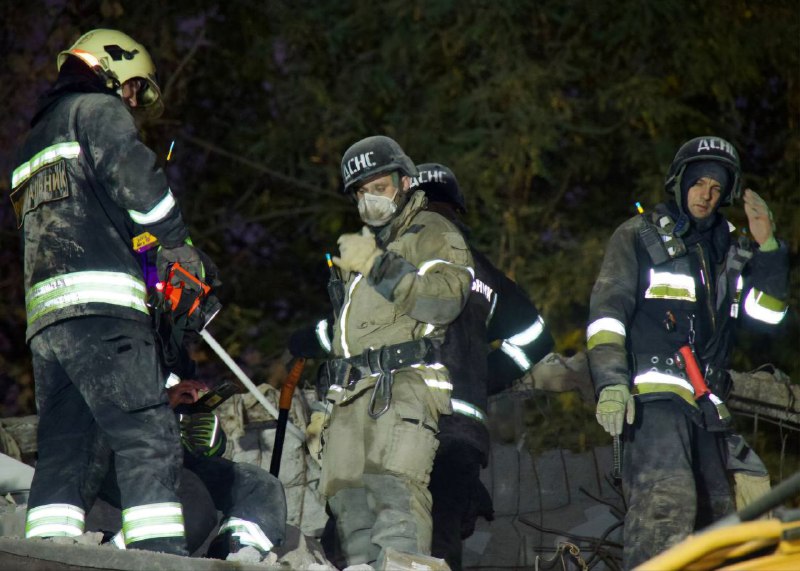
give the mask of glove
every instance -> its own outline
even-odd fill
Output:
[[[321,462],[321,447],[322,449],[321,435],[326,421],[327,413],[320,411],[316,411],[311,414],[309,423],[306,428],[306,441],[310,454],[317,462]]]
[[[172,248],[159,247],[156,256],[156,264],[158,276],[160,281],[164,282],[167,277],[170,265],[176,262],[180,263],[187,271],[195,276],[202,281],[205,281],[205,269],[199,253],[192,244],[186,243],[185,244]]]
[[[344,270],[352,272],[356,272],[367,275],[372,268],[375,260],[382,252],[377,246],[373,233],[365,226],[360,234],[344,234],[339,237],[338,241],[341,257],[332,257],[333,263]]]
[[[204,413],[184,414],[180,415],[180,432],[181,442],[185,449],[194,455],[211,457],[221,454],[221,449],[223,452],[226,439],[216,415],[210,412]]]
[[[606,386],[600,393],[596,410],[596,417],[600,425],[612,436],[616,436],[622,433],[623,424],[623,420],[627,420],[627,424],[632,424],[635,416],[635,401],[631,396],[628,387],[622,384]]]

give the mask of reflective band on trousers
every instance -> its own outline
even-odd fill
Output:
[[[644,297],[647,298],[680,300],[696,302],[695,282],[693,277],[685,274],[677,274],[669,272],[657,272],[651,268],[650,273],[650,285],[645,292]]]
[[[744,310],[749,316],[753,318],[769,324],[776,324],[780,323],[786,314],[788,309],[787,304],[753,287],[748,293],[744,302]]]
[[[70,306],[94,302],[128,307],[149,314],[146,302],[146,288],[144,282],[130,275],[118,272],[86,271],[61,275],[41,281],[30,288],[26,294],[26,307],[29,326],[45,314]]]
[[[138,224],[145,225],[154,224],[162,220],[166,217],[176,204],[174,197],[170,189],[167,189],[166,195],[152,208],[146,212],[141,212],[133,210],[128,210],[131,219]]]
[[[219,531],[219,535],[231,530],[233,536],[239,539],[239,542],[243,545],[253,546],[265,553],[272,549],[273,544],[257,524],[246,520],[233,517],[230,517],[221,524]]]
[[[66,142],[53,145],[46,148],[35,155],[28,161],[22,164],[13,171],[12,176],[12,189],[16,189],[20,185],[24,183],[34,173],[39,169],[49,165],[61,159],[69,159],[76,158],[80,153],[80,144],[77,142]]]
[[[323,348],[326,352],[330,352],[332,349],[332,343],[329,337],[328,332],[328,323],[327,319],[323,319],[317,323],[316,328],[316,335],[318,340]]]
[[[62,536],[73,537],[82,535],[85,523],[85,514],[82,508],[69,504],[49,504],[29,509],[27,513],[25,538],[36,537],[51,537]]]
[[[153,538],[184,537],[184,522],[180,503],[167,502],[163,503],[150,504],[129,508],[122,511],[123,529],[126,545],[129,545],[134,542]]]
[[[451,399],[453,411],[455,413],[461,414],[478,420],[484,424],[486,421],[486,414],[480,409],[462,400],[458,399]]]

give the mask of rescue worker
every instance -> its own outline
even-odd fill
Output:
[[[28,507],[25,537],[79,536],[84,530],[86,505],[80,491],[90,452],[90,435],[97,426],[107,436],[116,456],[117,479],[122,493],[123,522],[127,547],[186,554],[181,506],[176,495],[181,459],[178,423],[169,408],[155,347],[141,271],[131,244],[133,222],[140,225],[160,241],[158,266],[163,274],[170,263],[178,261],[199,277],[204,270],[162,169],[156,165],[156,155],[139,139],[132,112],[159,114],[163,106],[153,63],[146,49],[123,32],[98,28],[83,35],[68,49],[58,54],[58,80],[41,100],[20,153],[20,165],[13,171],[11,197],[22,234],[27,317],[27,339],[31,346],[38,412],[38,459]]]
[[[223,516],[216,536],[209,545],[207,557],[235,560],[242,549],[248,546],[256,550],[262,559],[285,539],[286,531],[287,506],[283,487],[280,481],[268,472],[254,465],[234,462],[222,457],[225,451],[227,438],[216,415],[210,411],[196,411],[190,406],[198,400],[198,392],[205,389],[204,384],[191,380],[182,380],[168,389],[171,408],[185,411],[178,414],[183,455],[183,470],[196,478],[207,493],[212,503],[207,506],[203,501],[206,493],[198,493],[196,484],[183,491],[181,497],[189,502],[183,504],[187,518],[190,513],[197,521],[186,521],[187,537],[191,552],[195,551],[206,539],[210,530],[206,521],[213,519],[212,527],[217,523],[217,509]],[[120,507],[120,492],[114,468],[115,456],[109,448],[101,442],[98,446],[93,469],[98,474],[105,474],[105,478],[86,483],[84,494],[87,498],[99,496],[113,506]],[[118,547],[125,549],[124,530],[116,534],[112,541]],[[90,486],[102,483],[98,491]],[[197,498],[189,496],[189,492],[196,494]]]
[[[464,309],[448,327],[440,350],[442,363],[448,368],[453,386],[452,399],[453,414],[440,416],[437,449],[429,486],[433,499],[433,522],[432,555],[446,560],[451,569],[461,569],[462,541],[472,534],[478,516],[493,518],[492,499],[479,478],[480,469],[488,464],[489,434],[486,425],[487,394],[495,394],[509,387],[553,348],[553,337],[532,301],[512,280],[493,266],[489,260],[473,247],[469,246],[474,262],[475,277]],[[469,230],[459,215],[467,211],[464,196],[452,171],[445,166],[434,163],[417,165],[418,175],[412,179],[411,188],[424,190],[428,201],[426,209],[440,214],[452,222],[466,238]],[[295,331],[288,342],[292,356],[317,359],[328,358],[332,347],[332,319],[323,319],[315,325]],[[313,412],[311,426],[315,426],[325,413]],[[324,541],[331,557],[336,557],[336,546]]]
[[[472,290],[464,310],[447,328],[440,359],[450,372],[453,386],[452,398],[453,414],[441,417],[439,424],[439,447],[435,458],[429,487],[433,498],[433,530],[432,555],[443,558],[454,571],[462,569],[462,540],[472,535],[478,515],[493,519],[492,499],[480,480],[480,469],[488,465],[490,437],[486,424],[487,396],[508,387],[553,349],[553,337],[534,304],[521,288],[493,265],[485,256],[470,245],[474,266]],[[459,228],[466,239],[470,231],[460,218],[467,210],[463,193],[453,172],[441,163],[417,164],[418,174],[410,186],[423,190],[428,198],[427,210],[439,213]]]
[[[732,496],[726,472],[730,415],[723,402],[730,391],[728,368],[736,320],[774,325],[784,318],[788,293],[788,258],[786,246],[775,240],[773,218],[765,201],[754,190],[745,189],[743,198],[751,239],[732,239],[729,224],[719,207],[732,205],[741,195],[741,168],[737,151],[730,142],[715,136],[693,138],[680,147],[666,175],[665,187],[672,200],[623,223],[611,237],[591,298],[587,340],[590,369],[598,398],[597,421],[613,436],[623,433],[623,488],[628,508],[624,528],[624,568],[631,569],[732,510]]]
[[[341,235],[338,240],[340,256],[332,258],[345,283],[342,308],[337,308],[331,359],[326,364],[327,398],[334,405],[323,438],[321,489],[336,520],[337,535],[349,566],[382,564],[388,548],[413,555],[429,555],[431,540],[431,496],[427,487],[436,447],[439,416],[452,413],[450,401],[451,386],[447,369],[438,361],[437,350],[448,324],[460,314],[470,290],[472,258],[458,228],[438,214],[424,210],[426,200],[423,192],[410,190],[411,178],[418,173],[414,164],[395,141],[382,135],[360,140],[345,151],[341,164],[343,191],[357,201],[359,214],[365,225],[360,233]]]

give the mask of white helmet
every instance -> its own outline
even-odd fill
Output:
[[[116,30],[106,29],[96,29],[83,34],[69,49],[58,53],[57,66],[59,71],[69,55],[80,59],[104,80],[110,89],[118,90],[123,83],[133,78],[142,78],[146,82],[138,94],[138,104],[154,116],[160,115],[163,111],[163,101],[156,77],[156,69],[147,50],[128,35]]]

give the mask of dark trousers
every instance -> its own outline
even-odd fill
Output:
[[[631,569],[677,543],[694,531],[704,527],[733,510],[733,500],[726,470],[727,447],[724,433],[707,431],[696,424],[684,411],[682,404],[671,400],[656,400],[637,404],[635,424],[625,428],[623,462],[623,488],[627,505],[624,529],[623,567]]]
[[[478,515],[492,519],[491,498],[479,478],[481,466],[481,453],[468,443],[448,439],[442,441],[435,457],[429,485],[433,501],[432,511],[433,529],[431,552],[433,556],[445,559],[452,571],[460,571],[462,567],[462,540],[472,535]]]
[[[184,465],[200,479],[208,490],[217,509],[222,512],[224,517],[234,517],[246,520],[257,524],[272,543],[277,546],[281,545],[286,536],[287,505],[283,486],[279,480],[268,472],[256,466],[245,463],[236,463],[221,457],[210,457],[196,456],[186,452]]]
[[[158,361],[152,333],[149,325],[128,320],[92,316],[67,320],[47,327],[32,338],[31,345],[39,420],[38,431],[38,457],[28,508],[60,503],[88,508],[83,492],[97,431],[103,432],[116,456],[116,467],[123,508],[166,502],[178,502],[177,489],[182,456],[177,422],[167,403],[163,376]],[[147,548],[149,544],[161,551],[186,554],[183,538],[165,538],[161,541],[151,539],[138,542],[137,547]]]

